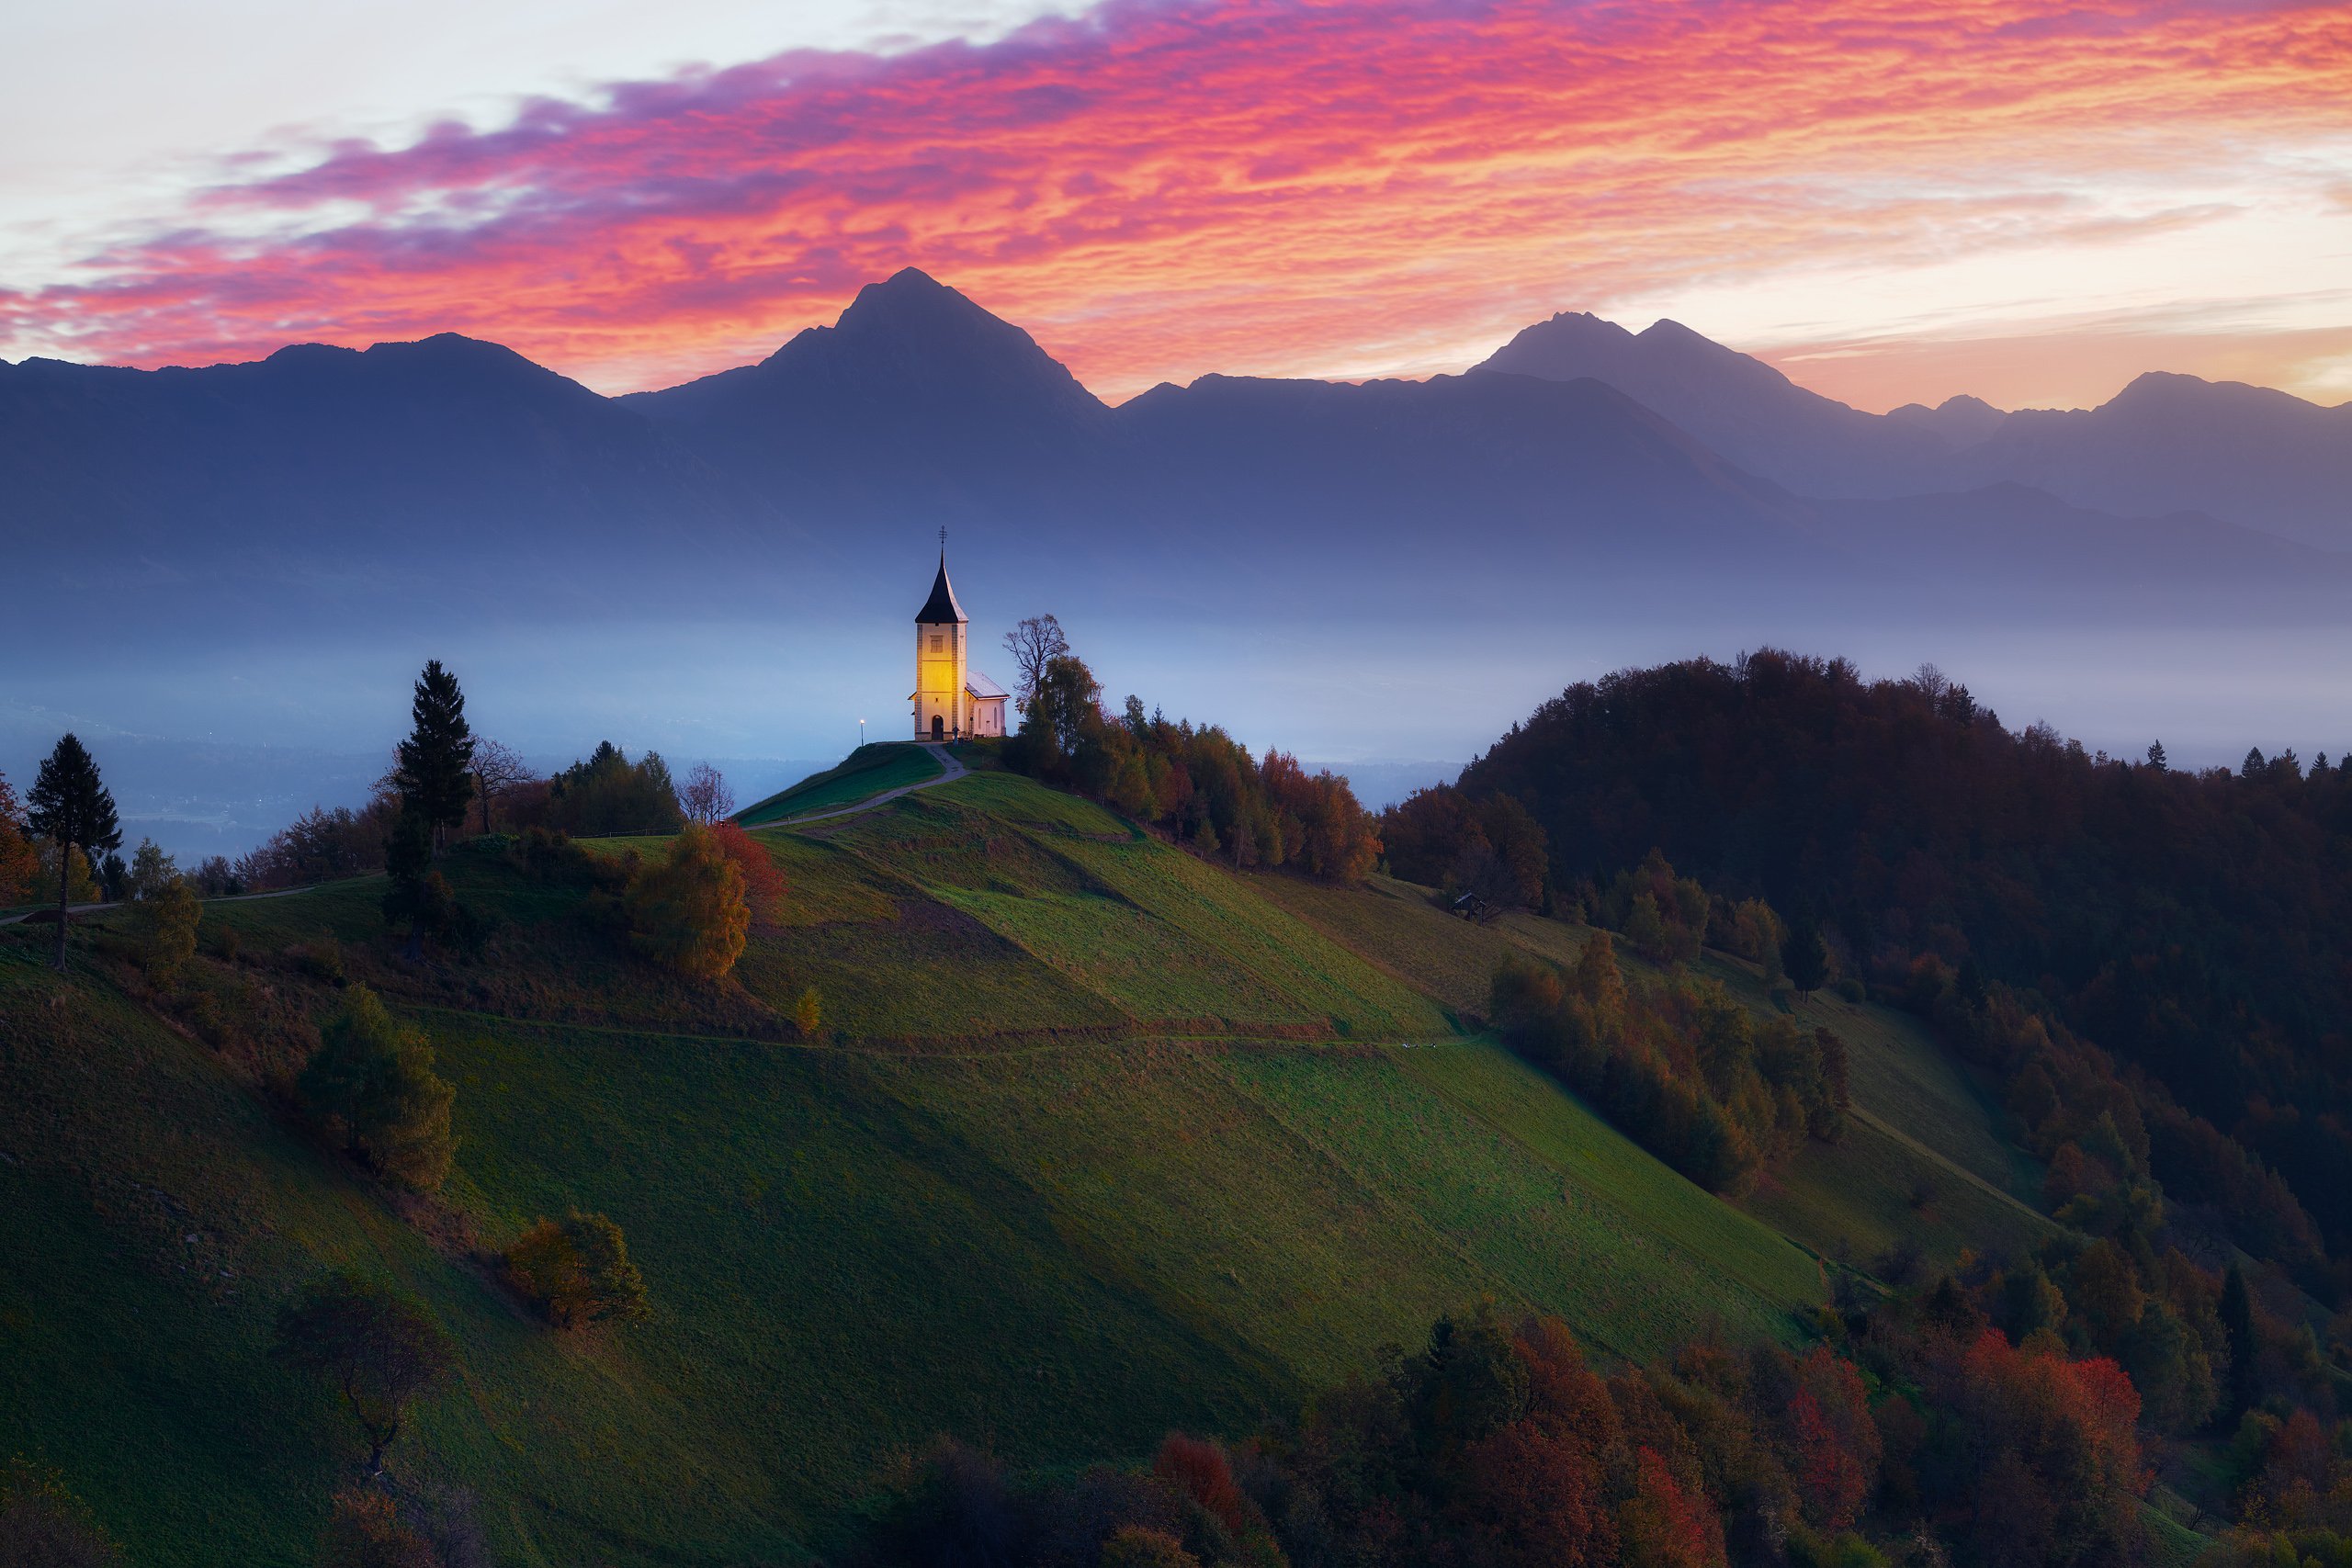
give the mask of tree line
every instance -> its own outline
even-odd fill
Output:
[[[1627,982],[1608,931],[1594,932],[1571,970],[1530,959],[1506,959],[1491,983],[1491,1018],[1506,1042],[1592,1102],[1612,1123],[1688,1179],[1719,1194],[1743,1192],[1764,1166],[1793,1152],[1808,1139],[1833,1144],[1841,1138],[1849,1105],[1847,1046],[1833,1031],[1804,1028],[1787,1016],[1758,1017],[1715,983],[1676,973],[1654,987]]]
[[[1804,1350],[1702,1340],[1651,1363],[1596,1367],[1564,1323],[1540,1314],[1513,1320],[1487,1303],[1438,1321],[1425,1339],[1240,1443],[1172,1433],[1146,1464],[1020,1475],[970,1448],[943,1443],[899,1485],[853,1561],[879,1567],[954,1562],[1000,1568],[1186,1568],[1227,1564],[1306,1568],[1722,1568],[1729,1562],[1856,1568],[1965,1556],[1990,1568],[2126,1564],[2147,1549],[2138,1500],[2149,1486],[2132,1381],[2110,1359],[2078,1355],[2046,1335],[2017,1342],[1975,1314],[1960,1286],[1942,1281],[1843,1315],[1824,1312],[1823,1337]]]
[[[1261,761],[1217,726],[1170,720],[1131,694],[1117,716],[1104,710],[1102,688],[1090,669],[1069,649],[1052,615],[1025,620],[1006,640],[1021,673],[1015,700],[1023,721],[1001,749],[1005,767],[1103,803],[1204,858],[1217,858],[1238,869],[1287,867],[1343,886],[1361,883],[1380,859],[1381,844],[1375,822],[1358,802],[1346,780],[1322,769],[1310,776],[1293,757],[1271,749]]]

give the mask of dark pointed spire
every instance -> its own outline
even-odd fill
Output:
[[[937,573],[928,599],[915,618],[918,625],[967,624],[967,619],[955,595],[944,564],[944,548],[945,528],[940,530],[941,548]]]

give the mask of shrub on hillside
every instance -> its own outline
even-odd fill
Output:
[[[802,1040],[814,1040],[821,1027],[823,1015],[821,997],[814,986],[803,987],[795,1003],[794,1011],[795,1027]]]
[[[130,921],[141,964],[159,981],[170,982],[182,972],[196,952],[201,905],[187,881],[173,875],[153,891],[142,894],[132,906]]]
[[[576,843],[568,833],[533,825],[515,836],[504,850],[509,862],[535,882],[616,891],[626,886],[628,874],[624,861],[597,854]]]
[[[342,986],[346,980],[346,967],[341,943],[330,931],[322,933],[294,950],[293,957],[303,974],[334,986]]]
[[[621,1228],[605,1215],[573,1211],[564,1220],[541,1219],[503,1253],[503,1259],[508,1277],[516,1291],[533,1302],[559,1329],[607,1319],[639,1319],[647,1314],[647,1299],[641,1275],[629,1258]]]
[[[391,883],[380,904],[388,926],[406,926],[406,956],[412,964],[423,960],[427,941],[449,943],[469,955],[479,953],[490,929],[469,907],[459,901],[442,871],[433,863],[434,822],[418,813],[403,811],[395,820],[392,835],[386,842],[386,870]]]
[[[1164,1531],[1142,1526],[1125,1526],[1103,1544],[1099,1561],[1102,1568],[1200,1568],[1200,1560],[1185,1549],[1178,1538]]]
[[[435,1190],[446,1179],[456,1146],[450,1122],[455,1089],[435,1073],[432,1050],[422,1032],[394,1021],[374,993],[363,985],[345,989],[339,1008],[321,1029],[321,1046],[298,1081],[304,1101],[341,1136],[346,1148],[393,1181],[420,1191]]]
[[[0,1568],[115,1568],[122,1555],[91,1512],[55,1472],[40,1470],[22,1458],[12,1458],[0,1472]]]
[[[316,1568],[443,1568],[439,1556],[426,1539],[400,1519],[394,1498],[382,1492],[355,1485],[335,1494]]]
[[[664,861],[641,866],[629,884],[625,901],[631,943],[641,955],[691,977],[715,983],[732,969],[746,942],[750,922],[742,873],[722,852],[710,829],[690,823],[678,832]]]

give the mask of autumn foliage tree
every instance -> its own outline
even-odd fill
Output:
[[[1219,728],[1147,716],[1139,699],[1130,696],[1120,717],[1103,712],[1100,684],[1081,660],[1065,651],[1045,659],[1018,732],[1005,743],[1004,764],[1048,784],[1102,801],[1200,854],[1222,859],[1238,868],[1293,867],[1317,878],[1345,885],[1361,882],[1377,864],[1381,846],[1374,821],[1361,807],[1346,781],[1324,770],[1310,775],[1292,757],[1272,750],[1261,761]]]
[[[1882,1441],[1871,1414],[1866,1389],[1856,1368],[1818,1345],[1797,1364],[1797,1384],[1785,1407],[1781,1434],[1807,1521],[1832,1531],[1854,1524],[1867,1503],[1878,1477]]]
[[[767,849],[737,823],[721,819],[709,828],[718,852],[741,872],[743,880],[745,902],[752,928],[771,929],[782,920],[786,886],[785,876]]]
[[[729,975],[746,944],[751,920],[742,871],[724,852],[712,829],[689,822],[677,833],[665,858],[641,867],[628,885],[624,899],[631,944],[647,959],[698,980],[714,983]]]
[[[0,907],[25,901],[31,897],[39,863],[37,854],[28,840],[17,796],[5,776],[0,774]]]
[[[176,978],[194,956],[202,905],[187,881],[174,874],[134,901],[131,911],[133,931],[142,963],[151,976],[165,983]]]
[[[432,1050],[422,1032],[396,1021],[368,987],[355,985],[344,990],[336,1011],[321,1029],[321,1045],[299,1079],[299,1089],[313,1112],[339,1134],[347,1150],[395,1182],[421,1192],[436,1190],[447,1177],[457,1144],[450,1124],[456,1090],[436,1074]]]
[[[643,1318],[649,1307],[640,1272],[631,1260],[621,1228],[606,1215],[573,1211],[563,1220],[542,1219],[524,1234],[503,1256],[508,1277],[520,1292],[537,1304],[558,1328],[569,1328],[597,1321]]]

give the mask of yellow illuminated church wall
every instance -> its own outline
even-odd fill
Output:
[[[965,714],[965,691],[967,662],[967,626],[956,623],[918,623],[916,628],[918,678],[915,694],[915,728],[918,738],[932,739],[936,718],[939,736],[969,731]]]

